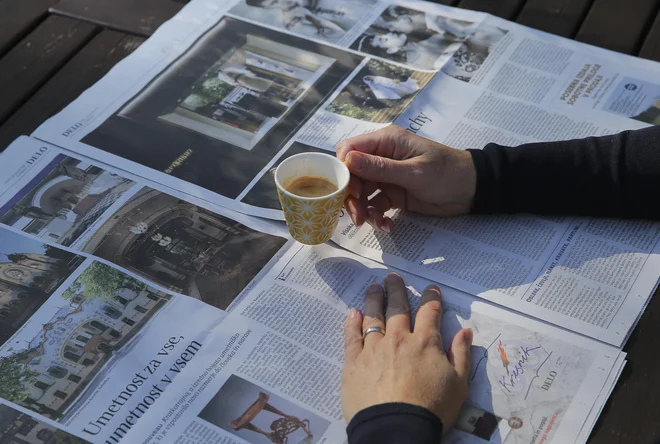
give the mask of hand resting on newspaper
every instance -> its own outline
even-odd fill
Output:
[[[396,126],[392,125],[383,129],[343,141],[337,148],[337,157],[347,165],[352,175],[345,206],[354,223],[359,226],[366,222],[375,228],[390,233],[394,231],[394,222],[384,214],[391,209],[400,209],[440,217],[455,216],[464,214],[525,213],[544,215],[560,215],[633,218],[660,220],[660,206],[648,204],[659,200],[660,194],[657,183],[660,176],[660,125],[604,136],[552,142],[530,143],[512,147],[489,143],[482,149],[457,150],[419,136]]]
[[[406,287],[401,277],[393,273],[386,277],[384,285],[372,284],[366,291],[364,315],[356,308],[350,312],[345,325],[345,362],[342,378],[342,405],[345,418],[348,423],[349,443],[427,442],[426,438],[438,438],[430,442],[437,442],[443,431],[448,431],[454,424],[468,393],[468,378],[471,367],[472,330],[466,329],[458,331],[446,353],[440,331],[442,313],[441,292],[437,286],[430,286],[423,291],[414,326],[411,331],[411,319]],[[424,436],[410,436],[411,429],[416,430]],[[363,332],[373,328],[377,329],[363,337]]]
[[[351,172],[352,176],[345,206],[354,223],[359,226],[366,222],[375,228],[390,233],[394,230],[393,222],[383,214],[393,208],[406,210],[434,216],[453,216],[469,213],[476,186],[476,174],[471,155],[467,152],[453,149],[411,133],[397,126],[391,125],[381,130],[349,139],[340,143],[337,149],[337,157],[345,163]],[[369,198],[376,190],[381,190],[375,197]]]

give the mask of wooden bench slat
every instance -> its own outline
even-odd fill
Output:
[[[0,150],[4,149],[12,140],[21,135],[29,135],[44,121],[61,110],[106,74],[113,66],[140,46],[145,39],[142,37],[106,30],[96,36],[51,78],[0,127]]]
[[[28,33],[42,20],[47,16],[49,7],[58,0],[2,0],[0,3],[0,56],[7,52],[13,45]]]
[[[638,56],[660,62],[660,11],[659,11],[653,24],[650,30],[646,36],[645,41]]]
[[[489,13],[508,20],[514,20],[524,5],[526,0],[462,0],[458,3],[458,7]]]
[[[576,40],[627,54],[636,54],[640,47],[647,29],[655,16],[660,0],[629,0],[625,1],[617,0],[595,0],[576,36]]]
[[[50,16],[0,60],[0,85],[6,85],[0,104],[0,125],[4,122],[14,110],[21,105],[66,62],[83,46],[93,37],[97,30],[94,25],[56,16]]]
[[[523,25],[527,26],[561,36],[569,38],[575,35],[586,15],[593,0],[528,0],[518,16],[517,22]]]
[[[104,27],[123,32],[147,37],[151,35],[158,27],[171,18],[182,9],[184,5],[170,0],[62,0],[49,10],[53,13],[93,23]]]

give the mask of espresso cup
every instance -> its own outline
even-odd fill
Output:
[[[329,240],[337,226],[341,210],[346,197],[350,174],[345,164],[330,154],[312,153],[302,153],[290,157],[281,162],[275,172],[275,181],[279,198],[288,228],[292,237],[299,242],[308,245],[314,245],[321,244]],[[287,186],[291,185],[295,180],[304,177],[315,177],[325,179],[336,186],[337,190],[325,196],[315,197],[307,197],[299,196],[288,191]]]

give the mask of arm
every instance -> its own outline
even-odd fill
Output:
[[[660,125],[640,130],[623,132],[615,135],[557,142],[527,144],[511,148],[489,143],[483,150],[469,150],[476,170],[477,184],[472,207],[472,213],[512,213],[523,212],[541,214],[564,214],[617,217],[660,219],[660,205],[655,205],[660,199]]]
[[[443,428],[442,423],[438,417],[426,409],[415,405],[403,403],[387,403],[367,408],[357,413],[348,426],[347,431],[349,444],[369,444],[373,443],[402,444],[414,443],[419,444],[438,444],[441,440]]]

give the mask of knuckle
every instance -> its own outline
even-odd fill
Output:
[[[395,332],[390,332],[386,334],[385,338],[388,342],[389,344],[395,348],[397,348],[401,346],[405,340],[406,335],[402,332],[398,331],[393,331]]]
[[[425,309],[433,314],[440,315],[442,315],[443,311],[442,303],[440,301],[436,300],[428,300],[424,305]]]

